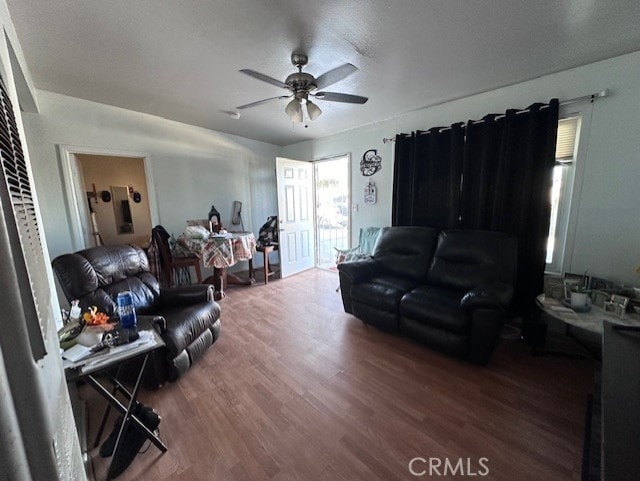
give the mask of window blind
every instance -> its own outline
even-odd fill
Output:
[[[41,240],[32,191],[32,186],[22,147],[12,104],[2,78],[0,78],[0,156],[4,180],[11,204],[20,241],[30,287],[29,293],[26,289],[21,290],[23,307],[29,313],[27,327],[34,359],[40,359],[47,353],[43,342],[46,338],[46,323],[51,311],[50,300],[50,293]]]
[[[576,135],[578,127],[579,117],[570,117],[558,120],[558,125],[556,151],[556,161],[563,163],[571,162],[573,160],[575,147]]]

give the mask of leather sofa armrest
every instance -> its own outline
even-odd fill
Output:
[[[345,262],[338,265],[338,270],[340,274],[348,277],[352,284],[361,282],[363,280],[371,278],[382,273],[383,269],[380,263],[373,259],[367,259]]]
[[[460,304],[464,309],[493,308],[506,308],[511,300],[514,290],[512,286],[501,282],[491,282],[493,283],[481,284],[465,294],[462,298]]]
[[[192,285],[169,288],[164,288],[160,290],[160,298],[161,302],[164,307],[175,307],[195,304],[214,300],[214,290],[212,285],[204,284],[195,284],[197,285]]]
[[[486,365],[489,361],[495,347],[499,340],[501,328],[506,318],[506,310],[499,308],[500,309],[495,308],[479,308],[472,311],[471,318],[471,327],[469,339],[469,354],[468,359],[472,362],[479,365]]]

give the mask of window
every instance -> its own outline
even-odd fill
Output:
[[[559,120],[556,150],[556,164],[553,171],[553,181],[551,193],[551,212],[546,261],[547,265],[547,271],[562,272],[562,265],[566,242],[568,227],[572,188],[575,174],[575,155],[577,144],[577,135],[579,131],[581,119],[579,115],[565,118]]]
[[[2,204],[2,211],[10,212],[9,208],[5,211],[5,206],[9,206],[13,213],[14,223],[11,227],[10,215],[5,217],[4,221],[13,233],[18,235],[21,250],[14,249],[14,245],[9,246],[14,263],[24,266],[17,271],[26,271],[28,277],[19,281],[29,285],[21,285],[22,298],[16,301],[20,303],[26,314],[29,337],[33,357],[37,360],[42,358],[46,352],[44,344],[46,330],[45,323],[51,311],[50,304],[50,294],[36,213],[36,208],[32,192],[29,170],[24,156],[12,105],[4,83],[0,77],[0,157],[2,180],[0,187],[0,200]]]

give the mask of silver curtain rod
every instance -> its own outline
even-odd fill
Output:
[[[592,103],[597,99],[606,97],[610,94],[607,88],[596,93],[589,95],[582,96],[562,101],[558,104],[561,106],[564,106],[588,100]],[[395,138],[382,138],[384,144],[390,142],[395,142]],[[442,132],[450,129],[452,127],[445,127],[441,129],[438,132]],[[496,116],[496,120],[497,119],[505,117],[505,114]],[[516,112],[518,113],[523,113],[528,111],[528,108],[523,110]],[[475,123],[480,123],[485,120],[472,121]]]

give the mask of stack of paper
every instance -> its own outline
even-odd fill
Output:
[[[91,355],[91,348],[80,344],[76,344],[63,352],[62,357],[67,360],[73,362],[77,362]]]

